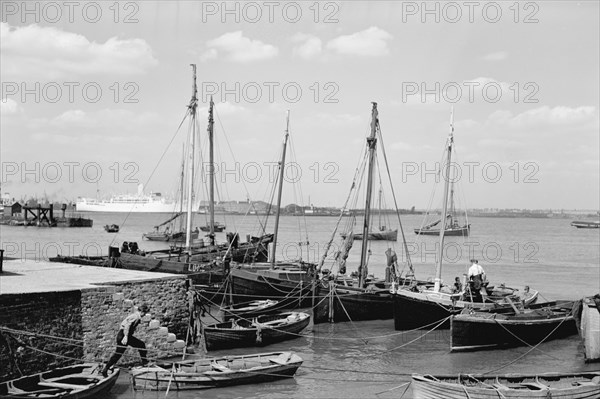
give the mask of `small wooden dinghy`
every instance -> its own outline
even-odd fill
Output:
[[[242,347],[262,346],[291,339],[298,338],[298,334],[310,323],[310,315],[303,312],[285,312],[276,314],[259,316],[252,320],[240,319],[211,325],[204,327],[203,331],[206,348],[208,350]]]
[[[268,299],[264,300],[257,300],[240,304],[237,304],[221,308],[223,315],[223,320],[226,321],[235,318],[251,319],[260,315],[271,313],[277,310],[279,303],[279,301]]]
[[[7,399],[41,398],[80,399],[95,397],[105,397],[116,382],[120,372],[118,368],[109,371],[107,377],[103,377],[100,373],[101,365],[90,363],[85,363],[66,367],[59,368],[9,381],[0,383],[0,399]]]
[[[271,352],[239,356],[227,356],[178,362],[171,365],[161,366],[140,367],[132,369],[132,382],[135,390],[186,390],[211,388],[245,384],[251,384],[293,377],[303,361],[299,356],[291,352]]]
[[[412,374],[412,381],[413,397],[417,399],[458,399],[468,398],[472,399],[525,398],[568,398],[573,399],[600,398],[600,372],[584,372],[580,373],[553,373],[533,375],[511,374],[494,376],[490,375],[468,375],[440,376]]]

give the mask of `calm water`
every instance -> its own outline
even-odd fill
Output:
[[[585,365],[578,336],[542,344],[532,351],[529,347],[506,350],[455,354],[449,353],[449,332],[395,332],[392,320],[311,326],[305,332],[304,337],[268,347],[215,351],[211,355],[252,353],[275,350],[293,350],[305,360],[294,379],[270,383],[183,393],[170,392],[168,398],[325,398],[400,397],[406,387],[397,388],[409,380],[410,373],[458,373],[495,371],[499,373],[597,370],[600,365]],[[526,284],[540,291],[541,299],[575,299],[600,292],[600,230],[576,229],[570,226],[570,219],[535,219],[471,218],[471,236],[466,239],[450,238],[446,240],[443,273],[444,282],[466,273],[471,257],[478,258],[493,285],[503,282],[508,286],[520,288]],[[106,254],[109,245],[120,245],[122,241],[136,241],[143,249],[158,249],[163,244],[142,242],[141,235],[168,217],[160,214],[132,214],[127,217],[122,214],[89,213],[95,227],[84,229],[18,227],[0,226],[2,244],[7,256],[43,259],[56,254],[80,254],[84,249],[89,255]],[[302,258],[314,261],[321,255],[337,221],[336,217],[282,217],[277,258],[298,259],[302,248]],[[410,215],[402,218],[413,264],[418,278],[426,279],[434,274],[437,237],[419,238],[411,231],[422,224],[421,216]],[[227,216],[219,215],[217,219],[242,233],[259,234],[256,217]],[[125,372],[109,398],[165,398],[165,393],[135,393],[129,387],[129,375]],[[382,277],[385,265],[385,251],[390,243],[372,242],[370,250],[369,272]],[[349,258],[348,271],[355,271],[361,244],[356,242]],[[121,232],[116,235],[104,232],[103,225],[113,223],[121,225]],[[394,247],[400,258],[406,257],[400,244],[395,242]],[[387,226],[397,226],[397,221],[386,221]],[[307,229],[309,245],[298,245],[306,240]],[[404,397],[412,397],[410,387]]]

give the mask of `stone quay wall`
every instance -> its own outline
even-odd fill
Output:
[[[146,343],[149,359],[181,354],[184,348],[189,319],[188,281],[184,275],[172,277],[112,283],[82,290],[27,294],[0,294],[0,327],[21,331],[21,334],[13,332],[7,333],[0,330],[0,382],[20,377],[14,365],[14,359],[24,376],[74,363],[79,361],[106,362],[116,348],[116,336],[122,320],[134,311],[135,307],[145,303],[151,309],[136,330],[135,336]],[[129,347],[120,361],[121,365],[139,363],[139,353]]]
[[[8,380],[19,376],[13,361],[16,357],[18,366],[24,375],[35,373],[51,368],[72,364],[72,359],[79,359],[83,357],[83,349],[81,342],[83,337],[81,303],[81,292],[77,291],[21,294],[6,294],[0,295],[0,326],[15,330],[33,333],[37,335],[21,334],[8,334],[0,330],[0,381]],[[61,341],[46,337],[62,337]],[[64,357],[52,356],[57,353]],[[44,365],[44,369],[40,371],[40,365]],[[33,350],[26,347],[32,347],[38,350]]]

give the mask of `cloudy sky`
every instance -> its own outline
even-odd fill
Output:
[[[400,207],[427,208],[434,187],[436,163],[440,161],[448,131],[450,111],[454,106],[456,155],[462,203],[471,208],[518,208],[599,209],[599,184],[599,5],[598,1],[506,2],[246,2],[146,1],[140,2],[1,2],[1,136],[2,192],[18,198],[24,195],[45,195],[57,200],[136,191],[138,182],[145,183],[147,191],[176,192],[186,125],[177,132],[191,95],[191,63],[198,64],[199,124],[204,134],[209,96],[214,95],[219,166],[229,171],[220,199],[265,199],[272,162],[277,160],[285,126],[286,110],[290,110],[290,126],[296,170],[289,170],[290,181],[300,174],[303,203],[342,207],[368,132],[372,100],[377,102],[382,132]],[[298,190],[286,189],[283,203],[300,202]]]

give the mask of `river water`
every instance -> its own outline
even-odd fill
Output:
[[[585,364],[579,336],[543,343],[534,349],[529,347],[469,353],[449,353],[449,331],[417,332],[394,331],[392,320],[333,324],[309,325],[303,337],[267,347],[213,351],[209,355],[243,354],[282,350],[292,350],[305,359],[295,378],[275,382],[191,392],[169,392],[170,398],[399,398],[407,390],[404,397],[411,398],[409,382],[411,373],[458,373],[481,372],[510,373],[564,372],[600,369],[600,364]],[[540,292],[540,300],[576,299],[600,292],[600,230],[578,229],[570,226],[571,219],[503,218],[471,218],[471,235],[467,238],[447,238],[444,247],[443,280],[449,282],[466,272],[471,258],[478,259],[492,284],[505,283],[508,287],[522,288],[525,284]],[[142,249],[159,249],[165,244],[142,241],[141,235],[169,216],[162,214],[147,214],[87,213],[94,221],[93,228],[46,228],[1,226],[2,244],[6,256],[42,259],[61,253],[67,255],[107,253],[109,244],[120,246],[122,241],[137,241]],[[320,257],[337,221],[336,217],[313,217],[303,218],[287,216],[281,219],[278,259],[296,259],[302,254],[303,259],[313,261]],[[434,275],[438,237],[418,237],[411,231],[422,224],[422,216],[408,215],[402,217],[410,255],[418,279],[425,279]],[[133,392],[129,384],[129,374],[125,372],[111,392],[110,399],[141,398],[165,398],[165,392]],[[259,234],[257,218],[218,215],[216,219],[242,234]],[[372,242],[370,247],[369,272],[379,277],[384,276],[386,242]],[[349,258],[348,271],[355,271],[360,252],[360,243],[356,242]],[[107,234],[102,226],[113,223],[121,225],[119,234]],[[399,258],[406,259],[399,240],[394,246]],[[388,220],[386,225],[397,227],[397,220]],[[224,233],[216,237],[224,241]]]

